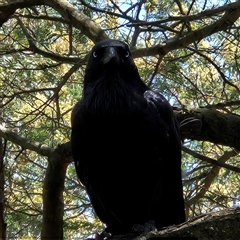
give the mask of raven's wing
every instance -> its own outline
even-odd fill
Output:
[[[148,105],[149,117],[154,121],[152,122],[157,121],[159,125],[155,128],[158,128],[161,133],[162,134],[158,137],[160,138],[162,137],[161,143],[165,145],[165,144],[170,146],[171,148],[175,150],[176,155],[175,155],[179,164],[181,163],[181,140],[179,128],[177,121],[175,117],[171,106],[164,96],[158,92],[152,90],[148,90],[144,92],[144,97],[147,101]],[[164,151],[161,146],[158,147],[161,147],[161,151]]]
[[[156,132],[154,135],[158,134],[159,138],[156,142],[155,140],[154,148],[158,157],[156,157],[160,162],[159,167],[160,169],[158,181],[155,188],[150,205],[150,211],[153,216],[157,226],[165,226],[175,224],[179,224],[185,221],[185,217],[182,182],[181,171],[181,140],[178,123],[175,117],[171,106],[167,100],[159,93],[148,89],[144,94],[144,97],[148,103],[149,117],[151,118],[150,122],[158,121],[158,126],[155,128]]]
[[[81,155],[81,146],[84,142],[84,138],[83,136],[87,133],[84,133],[85,126],[86,122],[84,119],[84,108],[85,110],[84,100],[81,100],[77,102],[72,111],[71,118],[72,131],[71,132],[71,144],[72,154],[74,162],[78,177],[82,184],[86,186],[86,180],[84,176],[84,161],[81,161],[82,156]]]

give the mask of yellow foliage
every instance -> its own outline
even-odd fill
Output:
[[[155,11],[158,6],[158,1],[156,0],[148,0],[150,1],[146,1],[146,9],[150,12],[151,12]]]
[[[67,54],[69,51],[69,40],[68,35],[66,36],[62,36],[62,37],[57,39],[55,42],[50,45],[50,49],[54,52],[56,52],[60,54],[60,53],[63,54]]]
[[[34,195],[32,199],[34,203],[40,203],[41,205],[42,201],[42,194],[38,193],[35,194],[37,195]]]

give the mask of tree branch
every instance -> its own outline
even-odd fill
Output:
[[[158,26],[163,23],[172,22],[170,21],[190,22],[196,20],[205,19],[203,18],[212,17],[218,15],[223,12],[230,10],[231,11],[232,10],[240,7],[240,5],[239,1],[236,1],[236,2],[224,5],[220,7],[211,9],[208,9],[199,13],[190,15],[185,15],[183,11],[179,6],[179,11],[182,12],[182,15],[178,16],[170,16],[167,18],[155,21],[139,21],[135,23],[127,25],[128,26],[130,27],[135,26]],[[174,25],[170,26],[173,27],[177,27]]]
[[[240,117],[236,115],[232,114],[224,114],[217,111],[206,109],[201,109],[187,111],[175,111],[176,116],[181,126],[181,122],[185,122],[181,127],[181,134],[183,139],[189,139],[201,141],[208,141],[213,143],[233,147],[240,151],[240,138],[239,134],[240,130]],[[44,156],[49,156],[53,150],[52,148],[45,146],[40,143],[28,140],[9,130],[0,125],[0,136],[16,144],[21,146],[22,148],[31,150],[36,152]],[[66,80],[67,76],[65,76],[62,81],[59,85],[57,89],[60,89],[62,85]],[[216,160],[209,161],[207,157],[206,161],[212,164],[216,165]],[[219,165],[220,167],[224,167],[229,168],[231,165]],[[239,172],[237,167],[237,169],[234,168],[230,170]],[[202,154],[198,156],[194,156],[201,159]],[[69,75],[73,70],[73,69],[69,69]],[[73,66],[73,68],[79,67],[77,66]],[[185,148],[184,151],[188,151]],[[54,94],[52,98],[54,98]]]
[[[198,193],[191,198],[192,199],[187,200],[185,204],[186,208],[186,215],[188,216],[190,206],[197,203],[200,199],[204,197],[206,193],[209,189],[216,176],[218,175],[221,167],[223,167],[227,169],[235,171],[240,173],[240,168],[237,168],[233,166],[224,163],[232,157],[236,156],[239,153],[233,150],[232,151],[228,151],[226,152],[220,157],[216,160],[213,166],[209,172],[208,173],[203,182],[203,185]],[[196,152],[191,151],[191,150],[184,147],[183,150],[186,150],[191,155],[198,158],[200,154],[197,154],[196,156]],[[208,162],[212,162],[213,159],[211,159],[207,157],[202,156],[201,159],[205,161],[207,158]]]
[[[217,71],[223,80],[225,85],[226,84],[227,84],[231,86],[236,89],[237,92],[240,93],[240,89],[230,81],[226,78],[224,73],[222,72],[221,67],[216,64],[212,59],[199,51],[196,50],[192,48],[188,47],[189,50],[193,51],[193,52],[198,54],[200,56],[206,59],[209,63],[213,65],[213,66]]]
[[[203,108],[210,109],[215,109],[213,110],[220,109],[224,110],[227,108],[225,107],[240,106],[240,100],[236,100],[234,101],[220,102],[216,104],[210,104],[203,106]]]
[[[203,141],[207,141],[223,145],[232,147],[240,151],[240,134],[239,136],[240,128],[240,118],[238,115],[230,114],[226,114],[210,109],[198,108],[200,109],[195,109],[188,111],[175,111],[178,120],[180,124],[183,123],[181,127],[181,134],[183,139],[189,139]]]
[[[240,168],[232,166],[233,165],[226,164],[221,160],[224,159],[225,159],[226,162],[230,157],[236,156],[239,153],[235,151],[227,152],[225,156],[224,154],[221,159],[220,157],[218,162],[217,160],[207,157],[206,157],[190,149],[185,147],[186,146],[182,146],[182,150],[187,153],[194,157],[195,158],[197,158],[201,160],[209,163],[216,166],[225,168],[230,170],[236,172],[240,173]]]
[[[24,138],[13,132],[8,130],[2,126],[0,124],[0,136],[5,139],[10,141],[17,145],[21,146],[22,148],[31,150],[43,156],[48,156],[52,153],[54,149],[46,146],[38,142],[32,141],[28,139]]]
[[[159,54],[163,56],[164,56],[171,51],[181,48],[185,48],[189,45],[195,42],[198,42],[204,38],[205,38],[217,32],[225,30],[234,24],[234,23],[240,16],[240,1],[236,1],[238,2],[233,6],[231,8],[227,8],[227,9],[224,15],[217,21],[207,26],[191,32],[182,37],[172,39],[165,44],[160,44],[150,48],[144,48],[133,51],[133,56],[135,57],[152,56]]]
[[[54,9],[66,19],[69,20],[70,17],[72,23],[74,27],[78,29],[95,43],[104,39],[108,38],[105,32],[90,18],[76,9],[69,3],[65,0],[33,0],[35,1],[29,0],[19,0],[8,4],[0,5],[0,27],[14,14],[17,9],[21,9],[41,5],[46,5],[51,7]]]
[[[40,5],[45,5],[49,6],[53,8],[67,20],[71,19],[72,25],[78,29],[95,43],[108,37],[100,26],[99,26],[91,19],[76,9],[70,4],[64,0],[34,0],[36,1],[28,0],[18,0],[20,1],[15,1],[9,4],[0,5],[0,26],[10,18],[18,8],[25,8]],[[240,16],[240,3],[239,1],[219,8],[213,11],[220,12],[226,10],[224,15],[217,21],[207,26],[191,32],[182,37],[172,39],[165,44],[160,44],[153,47],[148,48],[144,48],[133,50],[133,57],[136,58],[147,56],[153,56],[158,54],[163,57],[169,52],[173,50],[186,47],[192,43],[197,42],[219,31],[225,30],[234,24],[234,23]]]
[[[236,237],[240,235],[240,208],[231,208],[217,212],[210,212],[212,213],[202,215],[194,219],[180,225],[170,227],[160,231],[156,232],[152,231],[146,234],[143,234],[139,236],[130,235],[125,235],[114,236],[108,239],[111,240],[126,240],[124,239],[133,240],[145,240],[172,239],[183,239],[194,240],[217,239],[224,239],[233,240],[237,239]]]

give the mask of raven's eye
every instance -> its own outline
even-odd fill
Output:
[[[126,58],[129,57],[129,51],[126,51],[125,56]]]
[[[97,53],[94,51],[92,55],[93,55],[94,59],[95,58],[97,57]]]

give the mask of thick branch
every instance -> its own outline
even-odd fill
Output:
[[[42,5],[46,5],[51,7],[54,9],[66,19],[71,21],[72,25],[93,41],[93,42],[97,42],[104,39],[108,38],[105,32],[90,18],[73,7],[71,4],[64,0],[33,0],[35,1],[29,0],[18,0],[20,1],[15,1],[9,4],[5,4],[0,6],[0,26],[10,18],[15,12],[18,9],[26,8],[34,6]]]
[[[240,208],[231,208],[218,212],[214,212],[200,216],[179,226],[173,226],[161,231],[157,232],[150,232],[137,237],[136,236],[126,235],[116,236],[107,239],[116,240],[140,240],[145,239],[143,240],[164,239],[180,239],[199,240],[218,239],[222,239],[235,240],[240,234]]]
[[[108,38],[107,34],[101,28],[97,23],[90,18],[73,7],[71,4],[64,0],[54,0],[56,1],[50,0],[45,0],[45,4],[52,7],[53,8],[61,14],[64,18],[69,19],[70,19],[73,27],[80,29],[82,33],[92,40],[95,43],[104,39]]]
[[[224,114],[214,110],[204,109],[199,108],[195,110],[180,112],[176,112],[177,118],[181,126],[181,134],[184,139],[189,139],[203,141],[207,141],[235,148],[240,151],[240,134],[239,136],[240,128],[240,117],[236,115],[232,114]]]
[[[38,153],[43,156],[48,156],[52,153],[53,149],[42,144],[38,142],[32,141],[28,139],[24,138],[13,132],[8,130],[2,126],[0,124],[0,137],[1,137],[12,142],[17,145],[21,146],[22,148],[31,150]]]
[[[240,130],[240,117],[236,115],[232,114],[224,114],[214,110],[208,109],[201,109],[187,111],[175,111],[176,116],[181,126],[181,134],[183,139],[189,139],[203,141],[208,141],[214,143],[232,147],[240,151],[240,138],[239,134]],[[42,144],[38,142],[35,142],[19,136],[19,135],[7,129],[0,125],[0,136],[16,144],[21,146],[22,148],[31,150],[36,152],[44,156],[48,156],[52,153],[53,149]],[[219,166],[224,167],[223,164]],[[212,161],[211,164],[215,164]]]

